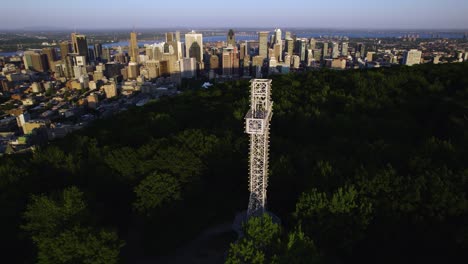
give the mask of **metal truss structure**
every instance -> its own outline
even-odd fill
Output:
[[[269,142],[269,128],[272,115],[271,86],[271,79],[253,79],[251,82],[251,102],[250,109],[245,117],[246,125],[246,133],[250,135],[250,152],[249,163],[250,183],[249,181],[250,197],[247,213],[247,217],[264,213],[266,204],[266,192],[268,181]]]

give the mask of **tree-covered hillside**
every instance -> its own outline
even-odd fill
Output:
[[[227,263],[350,263],[452,262],[468,258],[468,64],[427,65],[360,71],[319,71],[273,77],[272,88],[274,113],[271,128],[270,176],[268,194],[268,208],[282,219],[281,226],[268,219],[255,219],[246,226],[246,236],[233,245],[217,251],[228,252]],[[134,263],[141,255],[156,256],[176,254],[176,249],[194,238],[204,229],[233,220],[235,213],[246,209],[248,196],[248,137],[243,131],[243,117],[249,107],[249,84],[246,80],[216,84],[213,88],[187,91],[178,96],[165,98],[141,108],[134,108],[111,118],[97,121],[89,127],[27,155],[7,156],[0,159],[1,246],[11,263]],[[237,237],[228,235],[227,240],[234,243]]]

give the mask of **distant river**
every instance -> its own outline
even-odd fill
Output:
[[[398,38],[407,35],[414,35],[418,34],[420,38],[430,38],[435,37],[439,38],[458,39],[463,38],[464,33],[460,32],[433,32],[435,33],[427,32],[419,32],[383,31],[382,32],[376,31],[354,31],[348,32],[344,31],[342,32],[338,31],[330,32],[305,32],[295,31],[294,33],[299,37],[304,38],[308,38],[315,37],[313,38],[328,37],[339,37],[360,38]],[[211,42],[226,41],[226,36],[206,36],[202,38],[204,42]],[[129,46],[129,41],[118,41],[120,42],[107,43],[103,44],[103,47],[110,47]],[[236,36],[236,41],[254,41],[259,39],[256,35],[248,35],[244,36]],[[163,39],[158,39],[151,41],[139,41],[139,45],[142,46],[149,44],[159,43],[163,41]],[[0,56],[10,56],[17,55],[17,52],[0,52]],[[271,34],[273,34],[274,30],[270,30]]]
[[[296,35],[301,38],[306,38],[337,37],[362,38],[397,38],[401,37],[405,35],[414,35],[419,34],[420,38],[431,38],[435,36],[439,38],[458,39],[463,38],[463,33],[444,33],[440,32],[436,33],[413,33],[391,32],[327,32],[309,33],[305,33],[295,32]],[[203,36],[203,42],[211,42],[226,41],[226,36]],[[109,43],[103,44],[103,47],[117,47],[122,46],[122,47],[130,45],[128,41],[121,41],[119,42]],[[236,41],[254,41],[258,40],[258,35],[251,35],[249,36],[236,36]],[[160,40],[148,41],[139,41],[139,45],[143,46],[146,44],[150,44],[159,43],[163,41],[161,38]],[[183,43],[184,39],[181,40]],[[273,31],[270,32],[273,34]]]

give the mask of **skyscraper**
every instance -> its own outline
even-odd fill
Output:
[[[289,56],[292,56],[294,51],[294,40],[291,38],[287,38],[286,41],[286,50]]]
[[[129,56],[130,55],[131,62],[135,62],[138,63],[139,61],[139,51],[137,39],[137,33],[135,32],[131,32],[130,35]]]
[[[279,29],[275,29],[275,34],[274,43],[273,47],[275,51],[275,56],[277,60],[278,61],[282,61],[283,44],[282,39],[282,33],[281,29],[277,28]]]
[[[306,57],[307,41],[306,39],[297,39],[295,43],[295,52],[298,56],[299,55],[301,61],[305,61]]]
[[[340,53],[339,52],[339,46],[337,42],[333,42],[332,45],[332,58],[338,58]]]
[[[364,58],[365,54],[366,56],[365,51],[365,45],[362,43],[358,43],[357,46],[357,50],[355,51],[360,53],[360,57],[363,58]]]
[[[103,53],[102,44],[98,43],[97,43],[95,44],[94,45],[94,56],[96,60],[100,61],[102,58]]]
[[[234,31],[231,29],[230,29],[227,36],[227,46],[231,45],[232,47],[236,46],[236,42],[235,35]]]
[[[79,35],[75,33],[72,33],[71,35],[72,37],[73,51],[81,56],[85,56],[88,60],[88,47],[87,40],[85,35]]]
[[[259,41],[259,56],[265,59],[268,55],[268,36],[269,32],[265,31],[263,31],[258,33]]]
[[[70,46],[68,41],[65,41],[60,43],[60,52],[61,58],[62,60],[66,59],[67,56],[70,51],[70,47],[68,46]]]
[[[310,41],[310,49],[316,49],[316,40],[313,38],[311,38]]]
[[[203,38],[202,34],[196,32],[192,30],[192,31],[186,34],[185,35],[186,55],[186,57],[190,58],[191,57],[196,58],[197,62],[200,63],[203,61]]]
[[[348,44],[347,42],[343,42],[342,44],[341,53],[342,56],[348,56]]]
[[[43,48],[42,51],[43,54],[46,55],[49,68],[55,68],[53,67],[52,67],[55,60],[56,62],[57,58],[57,57],[55,48]]]
[[[32,55],[31,53],[32,70],[40,72],[44,72],[48,70],[47,56],[45,54],[33,53]]]
[[[323,57],[326,58],[329,56],[328,51],[328,42],[324,42],[323,47]]]

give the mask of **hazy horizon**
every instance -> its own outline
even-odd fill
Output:
[[[161,3],[136,0],[129,2],[122,0],[115,0],[110,3],[86,0],[70,2],[66,1],[46,0],[39,2],[27,0],[20,2],[1,3],[0,30],[27,30],[28,28],[66,30],[82,30],[139,29],[176,28],[184,29],[217,28],[302,28],[307,29],[316,28],[334,30],[437,30],[466,30],[468,26],[468,16],[465,15],[468,10],[468,1],[456,0],[415,0],[411,1],[395,0],[391,2],[379,0],[367,0],[357,1],[335,0],[331,4],[324,1],[308,1],[292,0],[285,2],[275,2],[262,0],[254,1],[240,0],[232,4],[224,5],[218,1],[204,0],[194,2],[185,0]]]

